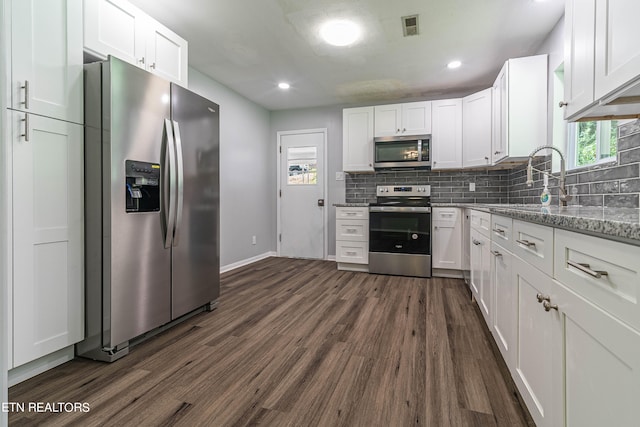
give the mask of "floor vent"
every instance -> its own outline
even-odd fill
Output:
[[[409,16],[405,16],[401,18],[402,22],[403,30],[404,37],[418,35],[418,15],[413,15]]]

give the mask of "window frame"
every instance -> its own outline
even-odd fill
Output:
[[[601,158],[603,150],[603,146],[607,140],[610,133],[612,121],[617,121],[617,128],[623,123],[619,120],[594,121],[596,124],[596,161],[581,165],[576,164],[578,160],[577,153],[577,146],[578,142],[577,137],[577,131],[579,124],[584,122],[575,122],[567,123],[566,143],[567,163],[567,170],[571,170],[588,167],[605,163],[609,163],[617,161],[617,155],[618,133],[616,129],[616,153],[612,156]]]

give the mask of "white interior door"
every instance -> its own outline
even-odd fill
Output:
[[[280,218],[279,225],[279,255],[286,257],[324,259],[325,251],[325,225],[326,221],[325,190],[324,156],[326,140],[326,129],[278,132],[280,152],[279,183],[280,190],[279,207]]]

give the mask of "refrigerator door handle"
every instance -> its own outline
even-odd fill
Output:
[[[173,237],[173,246],[178,246],[179,242],[183,212],[184,188],[184,169],[182,145],[180,131],[178,122],[172,120],[175,140],[176,164],[177,190],[177,200],[176,204],[177,208],[177,213],[175,219],[175,229]]]
[[[172,244],[175,225],[175,209],[176,173],[175,143],[172,125],[170,119],[165,119],[165,132],[167,140],[167,145],[166,149],[168,153],[168,171],[169,179],[167,195],[167,199],[164,204],[164,208],[166,216],[166,224],[167,224],[165,232],[164,245],[165,248],[170,248]]]

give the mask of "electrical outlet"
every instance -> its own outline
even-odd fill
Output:
[[[473,192],[476,191],[476,184],[472,182],[470,182],[469,185],[469,191]]]
[[[257,244],[257,239],[255,235],[253,236],[252,237],[252,244],[255,245]]]
[[[336,172],[336,181],[343,181],[344,179],[344,172]]]

